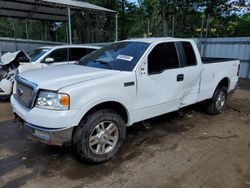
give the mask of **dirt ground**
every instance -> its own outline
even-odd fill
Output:
[[[117,157],[110,161],[99,165],[91,165],[83,163],[75,156],[71,147],[54,147],[30,141],[25,136],[25,132],[17,125],[12,122],[12,116],[9,102],[5,101],[0,101],[0,187],[34,187],[38,188],[51,187],[72,187],[76,188],[81,187],[130,187],[134,188],[138,187],[191,188],[204,188],[208,187],[217,188],[245,188],[250,187],[250,87],[250,81],[242,81],[239,88],[231,98],[226,110],[223,114],[216,116],[212,116],[205,114],[199,106],[193,106],[184,110],[184,118],[177,113],[173,113],[149,120],[149,125],[145,126],[140,123],[128,129],[127,139],[121,151]]]

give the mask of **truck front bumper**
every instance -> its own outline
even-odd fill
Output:
[[[25,127],[29,134],[31,134],[33,138],[44,143],[54,145],[66,145],[71,143],[72,136],[74,128],[78,124],[74,121],[79,111],[78,110],[60,111],[56,111],[37,108],[29,109],[24,108],[15,98],[12,94],[11,99],[11,103],[15,117],[15,121],[21,123]]]
[[[71,143],[72,136],[73,132],[73,127],[71,128],[66,129],[62,130],[58,129],[50,129],[30,124],[21,119],[18,115],[14,113],[15,117],[14,122],[15,122],[21,125],[26,131],[28,136],[32,136],[30,137],[35,140],[46,144],[53,145],[60,145],[58,146],[65,145],[70,145]]]

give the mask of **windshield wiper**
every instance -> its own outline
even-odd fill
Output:
[[[93,62],[106,65],[111,69],[113,69],[109,63],[101,60],[97,60],[93,61]]]

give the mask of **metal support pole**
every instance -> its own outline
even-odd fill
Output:
[[[203,37],[204,27],[205,17],[205,13],[203,13],[202,18],[202,23],[201,28],[200,39],[204,38]]]
[[[28,44],[28,51],[31,51],[30,46],[29,36],[28,25],[27,20],[25,20],[25,25],[26,33],[26,37]]]
[[[150,20],[148,18],[147,29],[147,37],[150,37]]]
[[[118,41],[118,14],[116,14],[115,19],[116,24],[115,22],[116,31],[114,32],[116,32],[115,35],[115,41]]]
[[[15,19],[12,20],[13,31],[15,42],[15,51],[17,51],[17,45],[16,34],[15,23]]]
[[[47,21],[45,21],[44,28],[44,40],[47,41],[48,41],[47,34]]]
[[[68,9],[68,30],[69,40],[69,44],[72,44],[72,36],[71,23],[71,11],[69,6]]]
[[[203,45],[204,43],[203,47],[203,51],[201,55],[205,57],[206,55],[207,41],[208,35],[208,31],[210,26],[209,23],[210,25],[209,21],[209,17],[210,18],[208,13],[207,19],[206,22],[207,20],[206,25],[206,33],[204,41]]]

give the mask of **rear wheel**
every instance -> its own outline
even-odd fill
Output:
[[[207,112],[212,115],[216,115],[222,113],[224,110],[226,106],[227,98],[228,94],[227,91],[227,87],[223,86],[219,86],[216,90],[214,94],[213,98],[208,101],[207,100],[206,108]]]
[[[73,145],[78,154],[86,161],[93,163],[98,163],[103,162],[109,160],[115,156],[118,152],[125,138],[126,134],[126,129],[124,121],[119,114],[111,110],[107,109],[102,109],[104,110],[99,110],[92,113],[82,120],[80,124],[76,129],[73,136]]]

